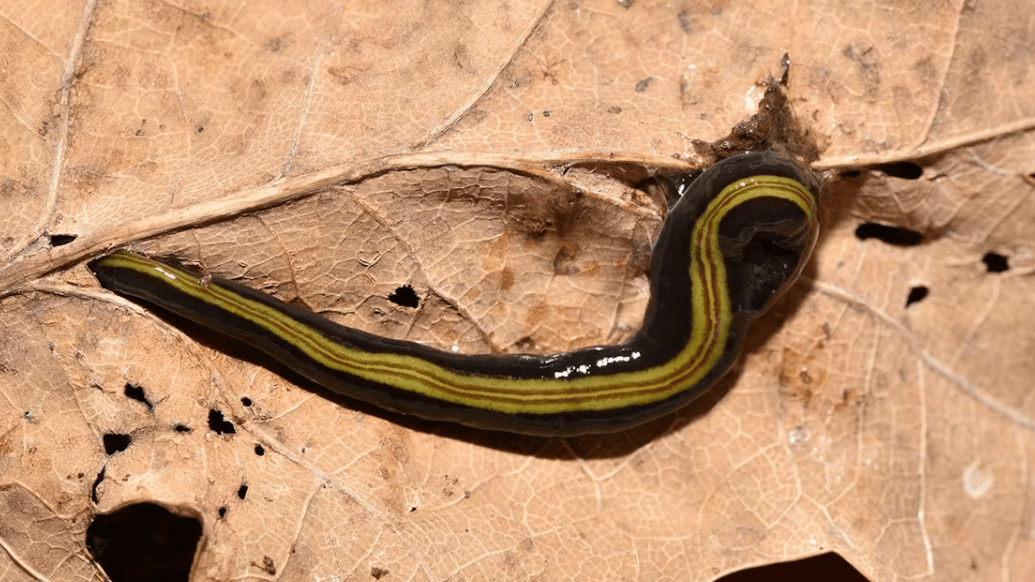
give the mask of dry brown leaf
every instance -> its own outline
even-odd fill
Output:
[[[5,580],[102,579],[83,547],[85,528],[97,513],[149,500],[202,519],[205,537],[194,579],[370,579],[372,572],[392,580],[708,580],[744,567],[835,550],[873,580],[1022,580],[1034,577],[1032,466],[1035,439],[1033,289],[1035,28],[1022,3],[676,3],[636,1],[356,5],[318,1],[178,2],[9,2],[0,15],[0,193],[5,211],[0,266],[0,569]],[[625,338],[640,323],[647,293],[644,267],[661,214],[631,185],[654,170],[696,164],[692,140],[715,140],[751,114],[785,51],[792,60],[787,91],[795,112],[824,148],[818,168],[862,168],[856,175],[830,172],[821,245],[803,281],[753,335],[742,368],[701,402],[658,423],[612,437],[544,440],[492,435],[393,417],[295,386],[276,372],[196,341],[150,313],[97,287],[82,261],[116,246],[176,255],[372,332],[473,352],[553,351]],[[854,236],[867,220],[908,227],[925,235],[920,246],[896,247]],[[423,299],[420,310],[400,309],[385,298],[406,283]],[[895,178],[875,165],[914,160],[924,171],[916,180]],[[110,432],[132,436],[128,449],[107,457],[101,438]],[[226,414],[237,433],[219,435],[207,429],[210,409]],[[989,251],[1008,257],[1008,271],[990,273],[981,260]],[[143,387],[152,409],[124,395],[126,384]],[[919,285],[931,294],[907,308],[906,297]],[[55,235],[75,235],[70,244],[50,246]]]

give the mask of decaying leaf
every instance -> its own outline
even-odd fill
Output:
[[[874,581],[1030,579],[1035,572],[1030,452],[1035,450],[1033,290],[1035,191],[1035,30],[1022,5],[999,2],[864,4],[609,1],[357,4],[321,0],[207,4],[116,1],[11,5],[0,13],[0,198],[6,216],[0,225],[0,571],[5,580],[104,579],[85,547],[86,529],[97,515],[143,501],[200,519],[204,538],[192,571],[195,580],[707,580],[750,566],[835,551]],[[84,262],[116,246],[177,258],[371,332],[469,353],[545,353],[622,340],[638,328],[646,302],[650,247],[665,212],[639,186],[655,173],[692,170],[706,163],[697,144],[716,141],[752,114],[786,54],[788,104],[820,150],[814,167],[824,174],[824,235],[803,280],[753,331],[742,366],[697,404],[651,425],[605,438],[539,439],[483,433],[398,417],[327,395],[246,350],[181,327],[99,288]],[[415,309],[390,299],[404,285],[420,299]]]

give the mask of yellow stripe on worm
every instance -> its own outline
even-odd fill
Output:
[[[165,309],[262,350],[327,389],[398,412],[480,428],[541,435],[567,435],[614,432],[654,419],[681,407],[704,393],[736,363],[749,325],[793,283],[810,256],[818,235],[818,186],[812,173],[776,152],[755,152],[729,157],[679,188],[681,195],[667,217],[652,254],[651,299],[642,329],[628,342],[545,356],[512,355],[496,356],[461,355],[427,348],[416,343],[384,338],[333,323],[313,313],[234,282],[205,277],[122,250],[93,261],[90,266],[104,287]]]

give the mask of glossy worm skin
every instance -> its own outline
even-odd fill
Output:
[[[687,404],[708,390],[737,360],[749,327],[794,282],[811,253],[818,235],[818,185],[812,173],[776,152],[755,152],[724,159],[690,182],[668,214],[652,254],[651,297],[642,328],[633,338],[620,345],[592,347],[548,356],[510,355],[461,355],[428,348],[412,342],[383,338],[334,323],[316,314],[231,281],[205,277],[121,250],[89,264],[104,288],[165,309],[262,350],[327,389],[401,413],[485,429],[540,435],[572,435],[615,432],[655,419]]]

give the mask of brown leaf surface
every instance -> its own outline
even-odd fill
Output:
[[[321,0],[209,3],[109,2],[8,3],[0,15],[0,194],[6,214],[0,239],[0,571],[6,581],[102,579],[83,547],[84,530],[96,513],[150,500],[203,520],[205,541],[195,567],[195,580],[260,579],[364,579],[386,570],[390,580],[708,580],[744,567],[835,550],[873,580],[1029,580],[1035,574],[1031,459],[1035,449],[1034,285],[1035,27],[1025,4],[1009,2],[813,3],[512,2],[342,5]],[[652,426],[604,438],[532,440],[401,419],[296,386],[278,370],[186,335],[145,310],[98,288],[82,261],[116,246],[181,257],[374,333],[470,352],[546,352],[623,339],[639,325],[647,295],[646,266],[661,214],[634,184],[658,169],[696,166],[692,140],[715,141],[754,111],[768,74],[779,74],[783,52],[790,54],[790,104],[824,150],[817,167],[859,170],[828,173],[823,236],[811,267],[786,300],[755,329],[742,367],[701,402]],[[867,220],[923,232],[924,244],[901,248],[853,234]],[[916,180],[897,178],[877,164],[914,160],[924,171]],[[417,310],[396,306],[386,296],[408,283],[423,301]],[[132,435],[129,448],[108,457],[101,442],[108,432]],[[237,433],[218,435],[207,428],[210,409],[227,415]],[[989,273],[981,259],[990,251],[1008,257],[1008,271]],[[126,384],[143,387],[152,409],[124,395]],[[925,300],[905,306],[916,285],[931,290]],[[53,235],[75,235],[70,245],[50,246]]]

